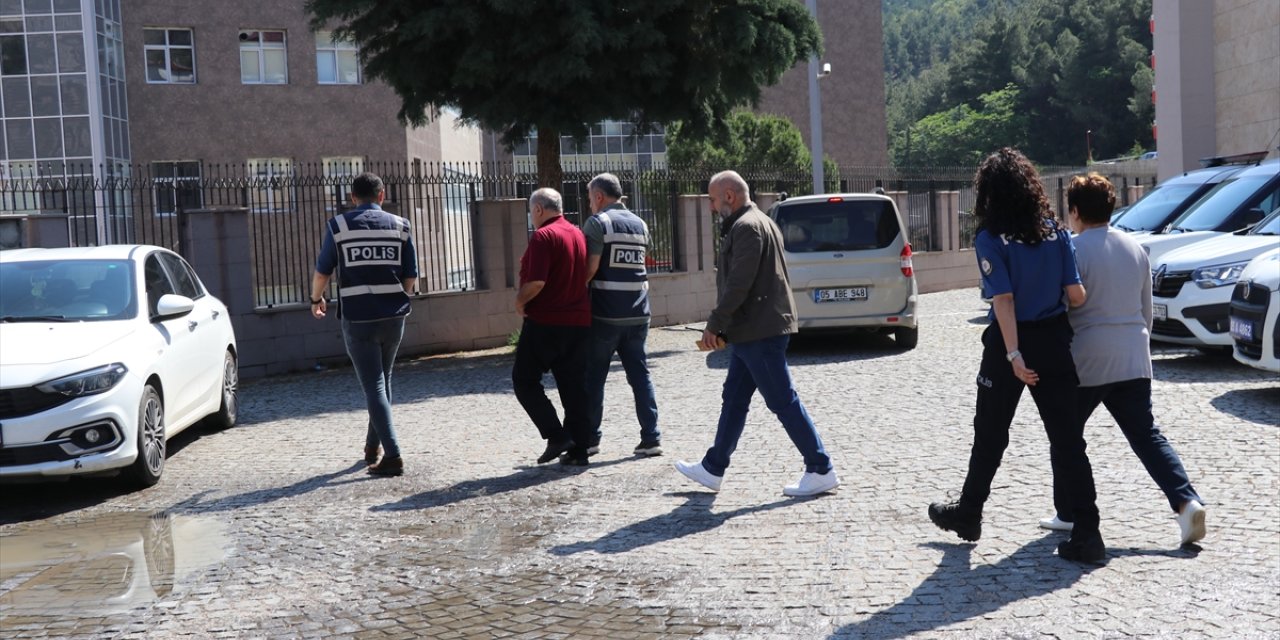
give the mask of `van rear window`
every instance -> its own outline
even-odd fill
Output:
[[[887,248],[900,233],[899,225],[891,203],[879,200],[864,201],[818,202],[779,206],[775,218],[783,234],[786,251],[795,253],[864,250]]]

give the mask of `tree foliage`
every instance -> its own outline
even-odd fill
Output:
[[[812,168],[812,156],[803,139],[801,132],[791,120],[773,114],[758,114],[748,111],[736,111],[726,121],[726,129],[721,135],[707,136],[690,136],[682,122],[668,128],[666,136],[667,158],[671,164],[706,167],[709,172],[732,169],[741,171],[751,167],[763,167],[782,172],[793,171],[797,174],[808,174]],[[824,157],[824,174],[827,191],[838,191],[839,179],[838,165],[829,157]],[[813,189],[811,182],[790,187],[793,195],[807,193]]]
[[[336,26],[335,34],[356,42],[367,76],[389,84],[403,101],[398,116],[407,123],[421,125],[441,106],[457,108],[463,121],[502,133],[504,142],[511,144],[535,130],[539,133],[538,161],[541,184],[559,185],[559,135],[585,136],[590,123],[608,119],[636,119],[643,125],[682,121],[690,136],[716,131],[735,108],[757,102],[761,87],[775,84],[783,73],[821,49],[821,34],[802,4],[791,0],[349,0],[307,0],[314,26]]]
[[[883,0],[886,27],[885,55],[889,126],[895,163],[905,163],[907,128],[912,129],[912,163],[926,159],[915,152],[928,147],[935,157],[967,157],[990,150],[991,146],[974,148],[973,144],[1019,144],[1028,155],[1040,163],[1082,163],[1086,154],[1086,131],[1091,131],[1093,157],[1114,157],[1136,147],[1151,147],[1154,110],[1150,98],[1153,77],[1149,65],[1151,0],[940,0],[931,4],[922,0]],[[1012,85],[1018,87],[1006,139],[993,140],[983,135],[962,135],[957,127],[943,126],[946,116],[964,121],[993,107],[986,100]],[[921,134],[943,137],[920,139]]]

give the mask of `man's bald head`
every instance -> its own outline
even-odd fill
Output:
[[[709,182],[709,186],[730,191],[739,195],[742,201],[748,200],[749,190],[748,184],[736,171],[726,170],[713,175]]]

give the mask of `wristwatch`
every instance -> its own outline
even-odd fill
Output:
[[[1007,353],[1006,357],[1007,361],[1011,363],[1017,358],[1022,355],[1019,349],[1015,349]]]

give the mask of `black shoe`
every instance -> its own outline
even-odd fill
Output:
[[[550,440],[541,456],[537,460],[537,464],[545,464],[554,460],[563,453],[567,451],[573,444],[572,440],[565,439],[563,440]]]
[[[403,462],[401,457],[390,458],[385,456],[376,464],[368,467],[367,472],[371,475],[384,477],[399,476],[403,474]]]
[[[663,452],[660,441],[656,440],[642,440],[640,444],[634,449],[633,454],[643,456],[660,456]]]
[[[589,465],[589,457],[584,454],[577,454],[566,453],[559,457],[559,463],[564,466],[570,466],[585,467]]]
[[[1059,557],[1071,561],[1095,564],[1100,564],[1106,559],[1106,551],[1104,542],[1099,532],[1095,531],[1091,533],[1078,535],[1073,534],[1070,539],[1059,544],[1057,548]]]
[[[941,529],[955,532],[961,539],[972,542],[979,540],[981,533],[981,522],[982,518],[981,509],[977,509],[963,505],[959,501],[950,503],[932,503],[928,509],[928,514],[932,522]]]

